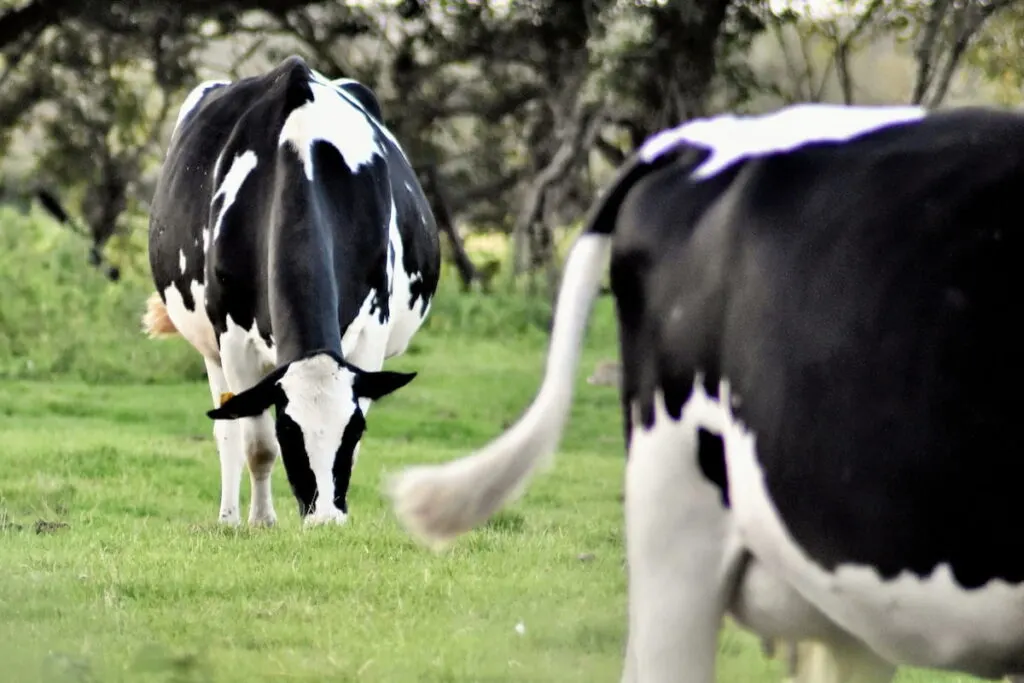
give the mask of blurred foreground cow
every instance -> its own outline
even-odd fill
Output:
[[[238,523],[240,478],[247,459],[252,486],[250,524],[275,522],[269,478],[279,450],[301,514],[307,523],[344,522],[348,513],[346,495],[370,403],[408,383],[415,375],[381,371],[384,359],[403,353],[426,316],[439,279],[440,256],[435,222],[409,162],[383,122],[376,98],[368,88],[348,79],[329,81],[294,56],[264,75],[232,82],[207,82],[194,89],[182,106],[153,203],[150,225],[150,261],[158,294],[151,296],[144,325],[151,336],[180,332],[204,357],[215,408],[211,412],[222,467],[221,522]]]
[[[622,398],[628,451],[625,512],[629,574],[629,633],[623,681],[713,683],[717,632],[726,612],[764,637],[824,641],[830,658],[814,681],[889,681],[898,665],[933,667],[992,677],[1024,672],[1024,577],[1021,426],[1024,355],[1015,329],[1024,301],[1024,228],[1019,209],[1024,186],[1024,116],[972,109],[928,114],[915,108],[801,106],[754,118],[722,117],[696,121],[654,137],[630,160],[594,211],[566,264],[543,385],[526,414],[502,436],[471,457],[440,466],[411,469],[391,483],[397,513],[412,534],[432,543],[442,542],[479,524],[520,490],[531,471],[557,447],[570,407],[581,340],[608,253],[623,359]]]

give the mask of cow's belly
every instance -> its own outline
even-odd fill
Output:
[[[966,591],[955,582],[948,567],[942,565],[930,576],[923,579],[907,572],[892,580],[883,580],[872,567],[842,565],[833,573],[812,562],[786,529],[767,492],[752,436],[735,423],[728,420],[723,432],[734,521],[744,543],[772,575],[791,586],[824,615],[894,664],[954,669],[983,676],[997,677],[1013,671],[1024,671],[1024,587],[995,580],[978,589]]]
[[[430,303],[424,306],[422,300],[412,301],[412,285],[419,277],[419,273],[407,274],[399,261],[394,270],[390,301],[391,315],[386,346],[385,357],[390,358],[404,353],[429,313]]]
[[[430,303],[421,311],[421,303],[416,303],[411,308],[407,306],[408,298],[403,301],[393,302],[397,309],[394,315],[387,344],[386,353],[387,358],[403,354],[407,349],[411,341],[425,320],[430,308]]]

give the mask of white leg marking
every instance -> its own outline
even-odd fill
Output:
[[[683,677],[691,683],[714,683],[718,633],[731,588],[729,575],[740,555],[738,547],[730,552],[730,520],[717,487],[706,479],[699,467],[697,428],[707,423],[709,412],[715,412],[714,403],[705,394],[697,382],[678,422],[667,414],[660,391],[655,395],[655,424],[648,431],[635,419],[626,472],[626,524],[629,573],[630,646],[636,661],[636,679],[645,683],[671,683]]]
[[[251,488],[251,500],[249,518],[250,525],[271,526],[276,523],[277,518],[272,499],[271,478],[274,465],[279,453],[279,447],[276,437],[273,420],[268,410],[258,417],[242,420],[243,440],[245,445],[247,461],[249,467]]]
[[[216,421],[237,425],[242,451],[249,467],[251,490],[249,523],[255,525],[273,525],[277,518],[272,499],[271,478],[273,467],[279,452],[272,415],[269,410],[256,417]],[[264,343],[255,326],[250,330],[242,329],[228,316],[225,334],[221,336],[221,346],[225,375],[232,392],[239,393],[255,385],[276,362],[276,352]]]
[[[240,481],[245,458],[241,438],[241,427],[236,421],[226,420],[215,420],[213,428],[221,467],[221,496],[219,522],[236,526],[240,521]],[[214,406],[219,407],[221,394],[229,390],[227,381],[220,365],[206,358],[205,363]]]

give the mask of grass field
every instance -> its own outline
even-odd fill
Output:
[[[465,682],[618,681],[624,630],[625,591],[621,521],[622,438],[614,391],[582,383],[556,469],[539,477],[526,498],[446,553],[434,555],[412,544],[396,525],[378,491],[385,474],[407,463],[446,460],[484,443],[521,412],[537,387],[544,350],[542,338],[471,340],[423,332],[409,354],[388,367],[421,371],[417,380],[374,408],[350,496],[351,518],[348,527],[302,530],[280,463],[273,482],[280,525],[268,530],[218,528],[219,471],[206,410],[210,394],[204,384],[90,385],[68,381],[3,381],[0,393],[0,681],[14,683],[168,683],[294,681]],[[781,667],[762,658],[753,636],[726,628],[720,644],[721,682],[742,683],[781,681]],[[590,336],[583,369],[615,348],[607,309]],[[923,672],[906,672],[899,681],[967,681]]]

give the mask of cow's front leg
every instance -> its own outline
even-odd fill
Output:
[[[221,469],[221,495],[219,521],[224,524],[237,525],[240,521],[240,486],[245,457],[243,448],[241,427],[236,421],[226,420],[216,420],[213,428]],[[224,372],[219,363],[209,359],[205,359],[206,370],[214,407],[219,407],[223,398],[229,390]]]
[[[640,683],[714,683],[717,639],[729,592],[728,513],[722,502],[721,490],[702,473],[699,459],[698,416],[712,404],[697,387],[678,421],[667,415],[660,392],[656,397],[655,422],[648,430],[633,416],[626,476],[625,509],[629,582],[629,632],[624,680]]]

